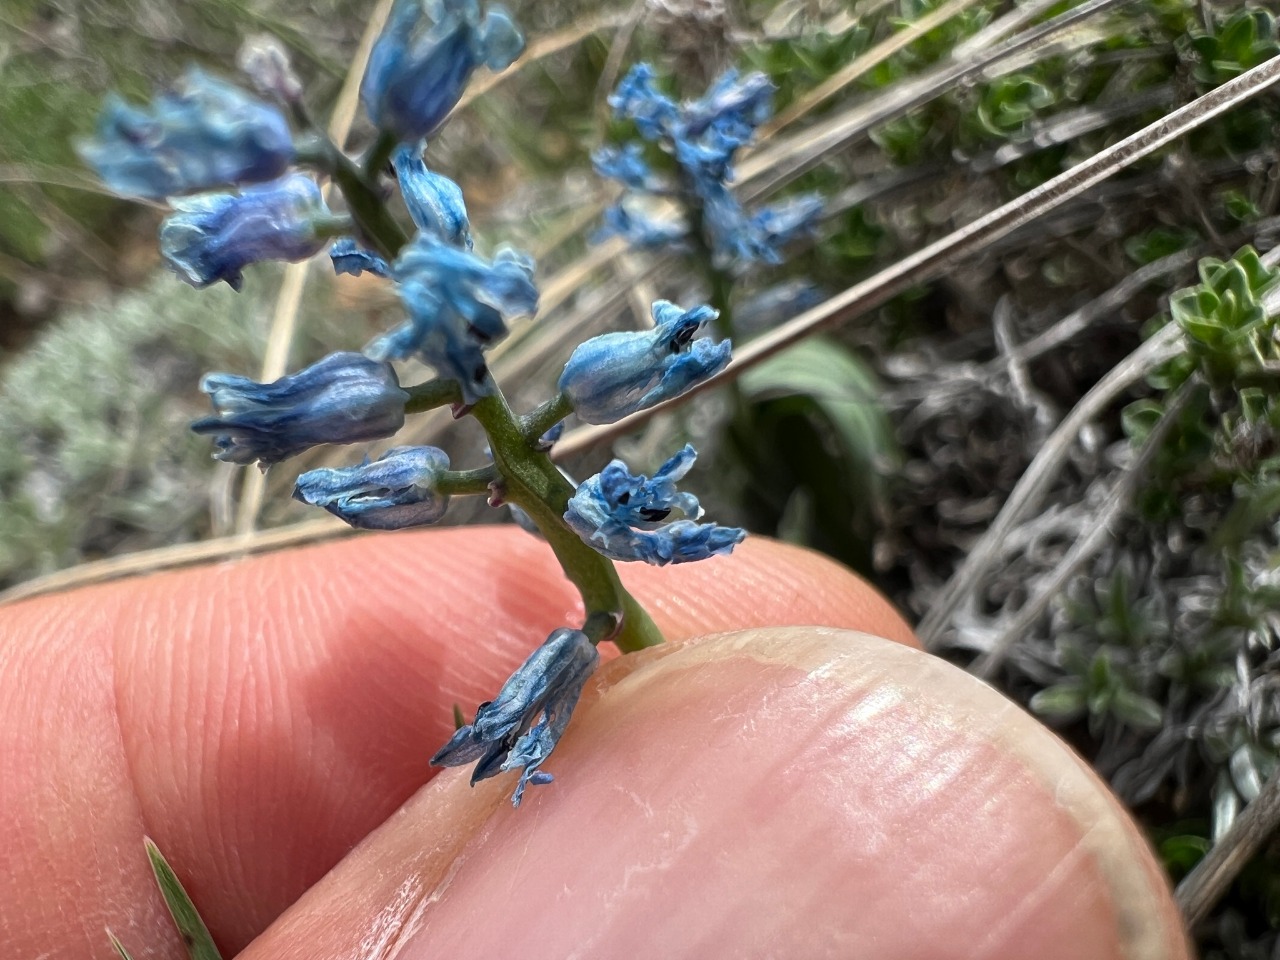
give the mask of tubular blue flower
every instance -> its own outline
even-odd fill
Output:
[[[278,109],[253,98],[234,86],[191,67],[173,91],[159,95],[148,108],[132,106],[113,94],[107,101],[100,116],[95,137],[78,144],[79,153],[111,190],[124,196],[159,199],[215,187],[269,181],[282,175],[294,160],[295,152],[288,123]]]
[[[215,434],[216,459],[246,465],[258,461],[264,468],[317,445],[327,443],[348,444],[391,436],[402,427],[408,394],[400,388],[396,374],[389,364],[377,362],[357,353],[343,352],[329,355],[306,369],[268,384],[229,374],[207,374],[199,386],[209,396],[216,414],[194,422],[191,427],[197,434]]]
[[[691,140],[713,130],[718,140],[726,146],[732,142],[734,149],[749,142],[757,128],[772,115],[772,95],[776,88],[764,73],[754,72],[741,77],[735,69],[729,69],[716,80],[702,98],[684,105],[676,135],[678,139]]]
[[[535,264],[526,255],[510,249],[501,249],[490,263],[467,251],[447,245],[429,234],[421,233],[406,247],[392,268],[398,291],[409,317],[403,324],[374,341],[365,352],[376,359],[402,359],[416,354],[443,376],[459,381],[465,403],[470,404],[493,391],[483,351],[507,335],[505,317],[536,313],[539,295],[532,279]]]
[[[437,491],[438,477],[449,467],[449,457],[440,449],[428,446],[412,447],[395,447],[376,460],[346,468],[321,468],[305,472],[297,480],[293,495],[295,499],[314,506],[319,506],[357,529],[392,530],[431,524],[441,519],[447,509],[449,497]]]
[[[527,784],[542,785],[554,778],[540,769],[561,738],[584,685],[598,663],[598,652],[583,632],[560,627],[508,679],[493,701],[480,705],[473,723],[460,727],[451,739],[430,759],[433,765],[454,767],[476,762],[471,779],[472,785],[504,771],[522,770],[511,801],[518,808]]]
[[[473,71],[482,64],[497,72],[510,65],[524,49],[524,38],[504,7],[492,4],[483,18],[479,0],[396,0],[387,22],[372,51],[362,83],[361,97],[369,116],[378,127],[392,132],[403,142],[420,140],[436,130],[459,100]]]
[[[583,342],[573,351],[559,379],[559,388],[571,400],[575,413],[586,423],[606,424],[679,395],[723,369],[730,362],[732,347],[728,339],[715,344],[710,338],[694,338],[718,312],[705,304],[687,311],[668,301],[660,300],[651,305],[655,326],[647,331],[608,333]]]
[[[401,193],[412,220],[421,231],[433,235],[447,244],[471,250],[473,245],[469,227],[469,221],[461,188],[455,182],[444,176],[428,170],[422,158],[422,146],[401,145],[393,154],[392,163],[400,185]]]
[[[635,249],[683,248],[690,229],[682,220],[660,219],[640,210],[634,201],[638,194],[627,195],[618,203],[606,208],[602,227],[593,239],[594,243],[613,235],[621,236]]]
[[[727,554],[746,537],[745,530],[695,522],[703,513],[695,496],[677,491],[674,484],[689,471],[697,454],[688,444],[650,477],[632,475],[622,460],[613,460],[603,471],[579,485],[563,518],[584,542],[603,555],[617,561],[642,561],[655,565],[696,561],[718,554]],[[677,509],[686,519],[663,522]]]
[[[329,254],[336,274],[348,274],[359,277],[365,271],[383,278],[390,276],[390,265],[380,256],[360,246],[354,238],[344,237],[334,241],[329,250]]]
[[[184,281],[198,288],[223,280],[238,291],[243,284],[242,269],[249,264],[269,260],[302,261],[320,251],[329,238],[320,224],[334,220],[315,182],[302,174],[291,174],[275,182],[247,188],[238,194],[207,194],[173,201],[175,211],[163,222],[160,232],[160,250],[170,266]]]

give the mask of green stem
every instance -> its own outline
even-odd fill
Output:
[[[402,387],[409,395],[405,410],[405,414],[418,413],[441,407],[460,404],[463,398],[458,382],[453,379],[439,377],[419,384]]]
[[[445,471],[437,477],[436,490],[446,496],[478,495],[490,493],[490,486],[501,479],[495,467],[491,464],[487,466],[466,471]]]
[[[563,516],[574,489],[544,453],[536,450],[499,391],[480,400],[470,409],[488,436],[495,463],[503,478],[505,498],[525,510],[550,544],[566,575],[581,593],[593,642],[609,638],[625,653],[662,643],[662,635],[644,610],[623,587],[612,562],[587,545],[564,523]],[[616,622],[621,617],[621,626],[612,637],[609,625]]]
[[[536,445],[547,431],[570,415],[573,411],[572,403],[566,394],[561,393],[552,399],[543,403],[532,411],[519,417],[520,429],[527,443]]]
[[[366,178],[374,182],[386,167],[398,143],[396,136],[388,131],[382,131],[372,147],[366,157],[364,170]]]
[[[316,167],[329,174],[344,197],[348,207],[365,240],[386,258],[393,259],[408,241],[408,237],[390,213],[377,186],[369,181],[359,167],[337,148],[327,137],[314,134],[299,139],[296,145],[298,162]]]

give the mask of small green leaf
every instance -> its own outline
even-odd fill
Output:
[[[1117,688],[1112,699],[1112,710],[1116,718],[1135,730],[1154,730],[1163,725],[1163,710],[1156,701],[1123,687]]]
[[[144,845],[158,885],[191,960],[221,960],[221,956],[206,926],[175,873],[154,842],[149,838],[144,838]]]
[[[106,933],[113,948],[122,960],[134,960],[118,938],[112,933],[110,929],[107,929]]]
[[[1030,709],[1038,715],[1061,720],[1073,719],[1083,713],[1085,706],[1085,695],[1083,686],[1079,680],[1067,680],[1042,690],[1035,694],[1029,702]]]

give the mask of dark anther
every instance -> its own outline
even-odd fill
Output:
[[[620,505],[625,505],[629,503],[632,494],[628,491],[619,495],[616,502]]]
[[[649,522],[658,522],[667,518],[671,514],[671,509],[642,508],[639,512],[642,519]]]

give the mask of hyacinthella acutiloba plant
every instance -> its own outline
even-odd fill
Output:
[[[336,272],[380,276],[399,297],[405,319],[359,352],[336,353],[270,384],[227,373],[209,374],[202,383],[215,411],[193,428],[213,438],[219,460],[268,468],[318,444],[371,443],[394,436],[407,415],[443,407],[476,420],[487,435],[492,462],[459,470],[435,447],[394,447],[357,466],[311,470],[298,478],[294,496],[362,529],[393,530],[438,522],[452,497],[477,496],[510,508],[545,539],[583,600],[582,621],[556,629],[431,759],[439,766],[472,766],[472,785],[507,771],[517,774],[510,800],[519,807],[528,787],[552,780],[543,767],[563,736],[606,641],[635,654],[662,643],[656,624],[620,582],[615,562],[684,563],[727,553],[743,539],[743,530],[701,522],[697,498],[676,488],[696,456],[689,445],[677,451],[650,476],[635,475],[619,460],[581,483],[570,482],[552,463],[547,453],[566,417],[606,426],[692,390],[724,370],[730,360],[730,317],[718,315],[739,260],[776,261],[781,244],[808,228],[820,204],[811,196],[747,214],[726,187],[730,159],[767,114],[768,84],[758,75],[727,74],[700,99],[679,105],[657,92],[643,66],[627,74],[614,100],[641,132],[675,160],[676,191],[685,199],[687,220],[658,239],[688,243],[708,265],[713,306],[654,302],[652,329],[594,337],[575,348],[549,400],[529,411],[514,412],[488,369],[485,352],[505,336],[509,319],[537,313],[538,297],[531,258],[508,248],[477,252],[460,187],[427,167],[423,153],[477,68],[502,69],[519,55],[524,40],[509,15],[471,0],[399,1],[370,59],[361,98],[379,136],[362,158],[350,158],[310,122],[299,85],[281,56],[266,48],[245,59],[259,97],[196,70],[145,108],[113,100],[83,154],[112,189],[126,196],[168,201],[173,210],[161,229],[160,248],[171,268],[191,286],[239,285],[244,269],[265,260],[302,261],[327,251]],[[604,161],[633,193],[663,191],[635,151],[622,150]],[[659,228],[622,204],[610,225],[634,241]],[[394,361],[423,360],[438,376],[421,384],[401,384]],[[737,650],[735,639],[708,644],[708,664]],[[774,640],[752,640],[779,662],[795,659]],[[789,634],[808,670],[826,669],[805,659],[805,630]],[[343,201],[331,209],[319,185],[330,181]],[[666,654],[652,651],[632,660],[653,664]],[[701,335],[718,322],[722,340]],[[165,894],[172,904],[184,897],[171,886]]]

